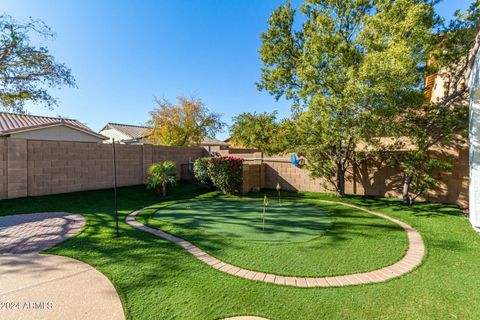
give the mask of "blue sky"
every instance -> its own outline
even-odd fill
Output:
[[[268,93],[256,91],[255,82],[259,79],[261,64],[259,60],[260,33],[266,29],[266,22],[272,10],[286,1],[262,0],[149,0],[137,1],[115,0],[1,0],[0,12],[9,14],[19,21],[31,17],[43,19],[57,34],[55,41],[46,43],[58,61],[64,62],[72,69],[79,88],[65,88],[51,93],[60,99],[59,105],[52,111],[40,106],[30,106],[29,111],[33,114],[54,116],[59,115],[80,120],[96,131],[108,122],[142,124],[148,120],[148,112],[155,107],[154,97],[164,97],[172,101],[179,95],[196,95],[202,98],[211,110],[222,113],[224,122],[230,125],[232,117],[242,112],[278,110],[281,117],[289,116],[290,107],[287,101],[276,102]],[[448,19],[456,9],[465,9],[471,0],[444,0],[438,7],[439,13]],[[228,138],[228,130],[217,137]]]

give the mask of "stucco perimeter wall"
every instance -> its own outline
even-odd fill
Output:
[[[249,161],[248,158],[256,158],[256,154],[241,154],[246,159],[244,171],[244,184],[243,191],[246,192],[255,187],[269,188],[274,189],[279,182],[282,189],[317,192],[333,192],[329,184],[321,179],[312,179],[307,169],[295,167],[288,161],[288,157],[266,158],[262,161]],[[395,197],[401,197],[402,183],[402,177],[399,169],[391,166],[381,161],[369,161],[362,163],[357,167],[351,169],[347,174],[346,189],[347,194]],[[438,173],[443,179],[438,190],[432,191],[426,196],[426,200],[456,204],[464,208],[468,207],[468,148],[459,150],[439,151],[434,152],[437,158],[452,158],[453,167],[451,171],[446,173]],[[255,174],[263,176],[255,179]],[[261,169],[258,168],[260,162]]]
[[[0,144],[0,199],[14,198],[109,188],[113,187],[113,175],[112,144],[84,142],[49,141],[14,139],[1,139]],[[123,186],[138,185],[143,183],[147,177],[146,171],[151,164],[158,161],[171,160],[177,162],[178,178],[182,177],[180,173],[181,164],[185,164],[196,159],[204,154],[204,148],[194,147],[190,148],[143,145],[130,145],[116,144],[117,172],[117,186]]]

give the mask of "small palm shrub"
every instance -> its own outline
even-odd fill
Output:
[[[147,182],[147,188],[152,189],[159,193],[161,192],[162,196],[166,196],[167,186],[168,184],[173,185],[176,183],[176,174],[177,176],[176,168],[176,164],[171,161],[167,161],[163,162],[159,162],[155,163],[148,168],[148,172],[149,176]]]
[[[210,188],[213,187],[213,184],[209,174],[208,169],[209,157],[202,157],[204,158],[199,158],[195,161],[193,167],[195,179],[198,181],[202,184]]]
[[[210,178],[214,185],[224,193],[227,194],[238,192],[241,190],[243,178],[243,159],[228,156],[226,157],[216,157],[208,159],[208,173]]]

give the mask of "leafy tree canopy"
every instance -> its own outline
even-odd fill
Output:
[[[234,143],[243,147],[248,148],[258,149],[270,155],[284,151],[288,148],[286,133],[281,122],[277,121],[277,112],[275,111],[270,113],[266,112],[257,114],[256,112],[252,113],[243,113],[233,118],[233,124],[231,127],[231,138]]]
[[[49,52],[48,48],[42,45],[38,46],[33,45],[30,36],[50,41],[54,38],[54,34],[49,27],[39,20],[31,20],[25,23],[18,22],[8,15],[0,15],[0,108],[12,112],[25,112],[25,103],[28,101],[45,105],[51,108],[56,105],[57,100],[48,93],[47,88],[59,88],[63,86],[75,86],[75,82],[70,69],[62,63],[58,63]]]
[[[199,145],[204,138],[208,136],[214,136],[223,129],[224,124],[221,120],[221,114],[210,112],[201,99],[194,97],[188,98],[181,96],[178,99],[178,105],[174,105],[165,99],[155,99],[158,107],[150,112],[150,120],[146,123],[152,128],[147,139],[150,143],[159,145],[186,146]]]
[[[404,178],[403,191],[404,202],[411,204],[418,197],[433,189],[438,188],[442,173],[452,168],[452,160],[434,154],[439,152],[432,149],[436,147],[457,147],[463,143],[468,129],[468,103],[469,91],[467,83],[480,43],[480,0],[475,0],[465,13],[457,11],[454,19],[447,24],[442,23],[439,27],[439,34],[436,45],[430,52],[429,68],[433,78],[437,83],[437,94],[430,100],[430,96],[419,105],[406,105],[406,109],[391,125],[397,137],[408,137],[413,147],[410,151],[395,155],[402,170]]]
[[[357,146],[360,142],[377,143],[376,137],[387,134],[389,120],[409,104],[418,105],[423,99],[421,84],[426,75],[426,63],[430,49],[436,41],[433,31],[437,21],[430,1],[406,0],[389,1],[357,0],[340,1],[332,0],[306,0],[301,9],[305,21],[299,29],[293,28],[296,12],[288,2],[273,12],[268,22],[270,27],[262,35],[261,58],[263,65],[261,79],[258,84],[259,89],[268,91],[277,98],[284,97],[293,101],[294,118],[296,123],[294,129],[298,139],[297,151],[307,157],[307,165],[315,177],[323,177],[333,185],[338,195],[343,196],[346,170],[361,155],[357,153]]]

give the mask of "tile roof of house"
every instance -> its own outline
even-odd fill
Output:
[[[128,136],[132,139],[139,139],[144,137],[148,135],[148,131],[152,127],[144,126],[134,125],[114,123],[109,123],[101,130],[110,129],[115,129],[123,133]],[[205,137],[200,145],[215,145],[228,146],[229,144],[223,141],[209,137]]]
[[[58,124],[64,124],[68,126],[76,128],[89,134],[97,136],[101,138],[106,138],[95,132],[81,122],[77,120],[54,117],[39,116],[24,114],[20,114],[4,112],[0,112],[0,135],[5,135],[21,131],[32,129],[45,127]]]
[[[202,141],[200,145],[204,145],[219,146],[228,146],[230,145],[226,142],[213,138],[209,137],[205,137]]]
[[[139,139],[146,136],[150,127],[145,126],[133,125],[126,124],[112,123],[107,123],[107,125],[101,130],[109,129],[107,128],[115,129],[123,133],[128,136],[132,139]]]

